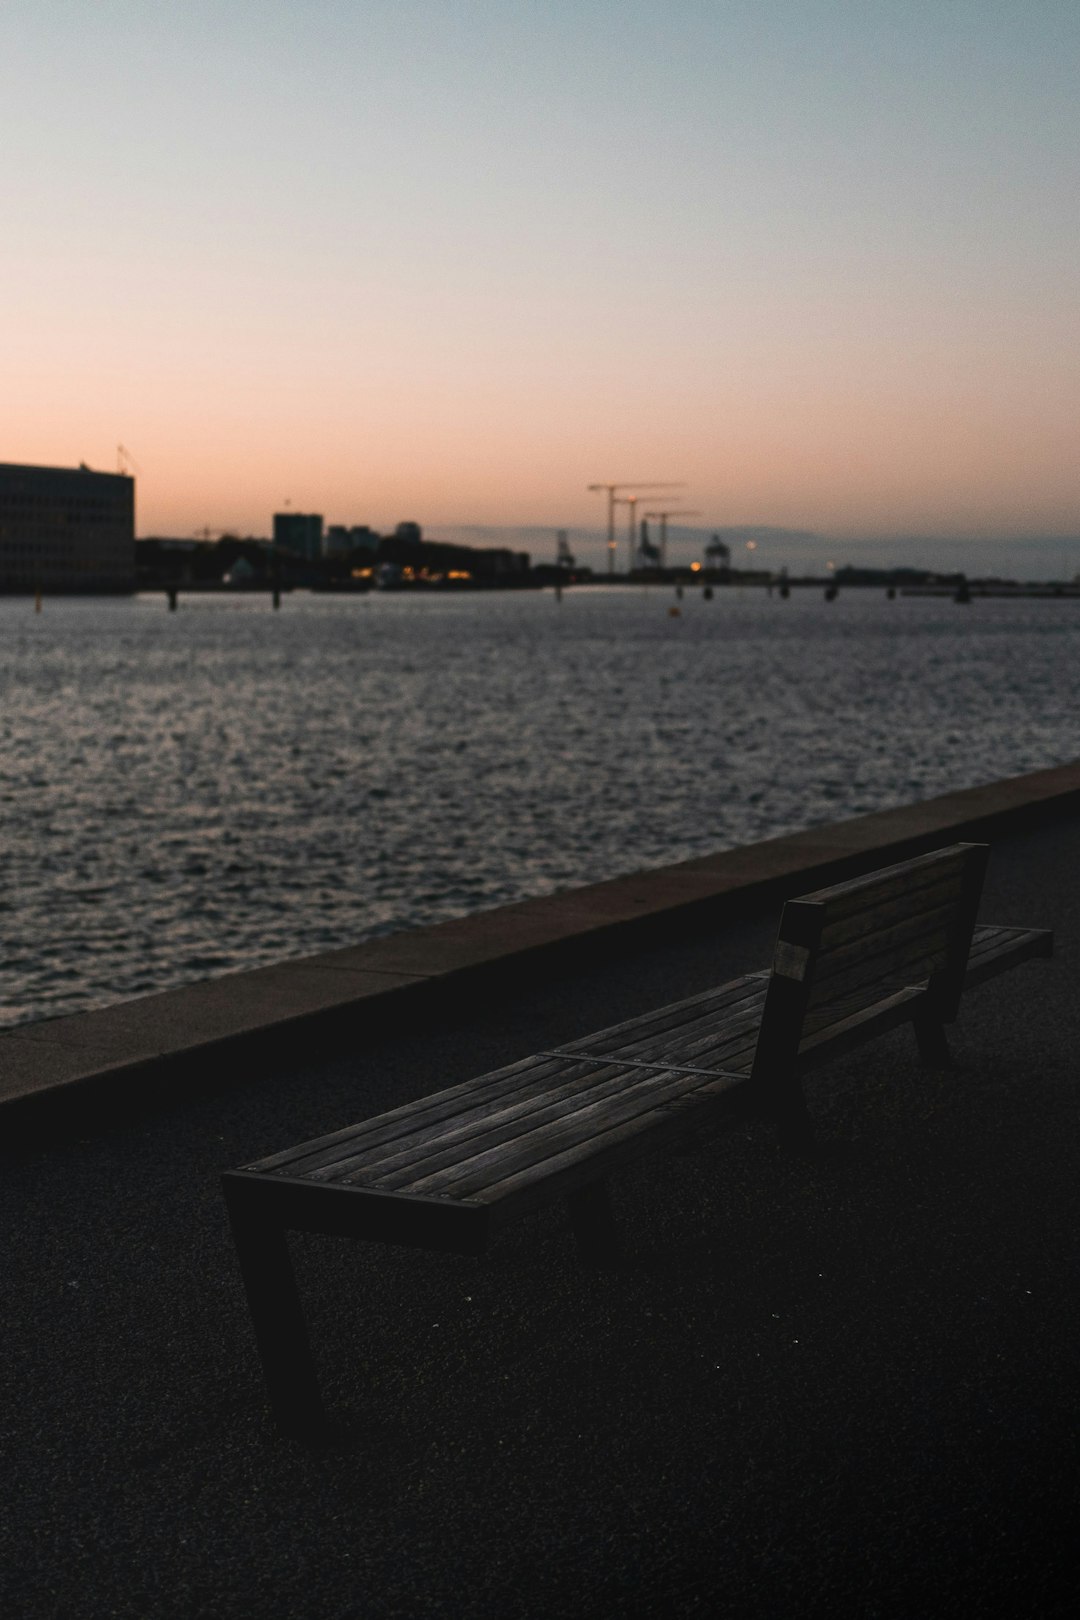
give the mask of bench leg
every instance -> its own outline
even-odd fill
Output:
[[[299,1294],[295,1280],[284,1230],[260,1217],[257,1206],[251,1207],[232,1192],[228,1198],[229,1213],[244,1285],[273,1414],[281,1430],[294,1438],[315,1439],[325,1430],[325,1420]]]
[[[599,1179],[569,1195],[568,1202],[571,1222],[577,1245],[579,1259],[583,1265],[593,1267],[616,1265],[620,1255],[619,1237],[612,1213],[606,1180]]]
[[[940,1020],[927,1017],[917,1017],[913,1021],[921,1061],[925,1067],[932,1070],[951,1069],[954,1063],[944,1027]]]

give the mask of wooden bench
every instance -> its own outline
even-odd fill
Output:
[[[913,1026],[923,1061],[935,1065],[949,1059],[944,1026],[955,1017],[963,990],[1030,958],[1051,955],[1053,935],[1044,930],[975,926],[987,846],[958,844],[788,902],[783,908],[772,967],[436,1093],[224,1175],[224,1189],[272,1407],[284,1430],[306,1434],[321,1426],[322,1412],[309,1344],[286,1242],[287,1230],[308,1230],[476,1255],[502,1225],[542,1205],[566,1198],[582,1259],[595,1264],[614,1257],[616,1239],[604,1179],[614,1168],[725,1121],[764,1113],[795,1139],[809,1130],[800,1077],[811,1067],[905,1022]]]

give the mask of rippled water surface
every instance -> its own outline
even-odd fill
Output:
[[[1,1024],[66,1012],[733,845],[1075,758],[1080,710],[1080,603],[919,600],[850,591],[828,605],[815,590],[782,602],[751,590],[722,592],[709,604],[690,592],[674,619],[669,592],[601,588],[568,593],[560,607],[550,592],[459,597],[378,595],[336,601],[294,594],[275,615],[265,599],[185,598],[174,615],[159,598],[47,602],[40,616],[26,600],[0,600]]]

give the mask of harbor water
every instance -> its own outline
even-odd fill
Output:
[[[0,599],[0,1025],[53,1016],[712,851],[1073,759],[1080,743],[1080,604],[1070,601],[887,599],[881,591],[795,591],[787,602],[755,588],[686,593],[676,617],[670,590],[599,586],[547,593],[291,595],[276,614],[266,596],[186,595],[172,614],[161,595],[122,600]]]

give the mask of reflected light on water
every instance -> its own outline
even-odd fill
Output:
[[[1080,699],[1080,603],[981,601],[962,612],[947,600],[885,599],[883,593],[845,590],[827,612],[818,591],[769,598],[763,590],[686,592],[676,619],[666,589],[569,589],[558,612],[551,593],[292,595],[275,615],[265,598],[185,597],[171,614],[159,596],[119,601],[0,600],[0,803],[4,948],[0,1021],[8,1024],[103,1003],[689,857],[1075,757]]]

